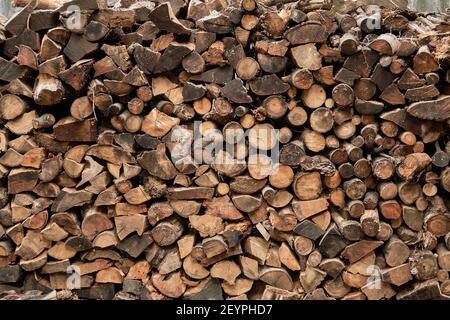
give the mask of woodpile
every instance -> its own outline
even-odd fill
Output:
[[[23,9],[0,26],[0,292],[40,290],[44,299],[74,296],[83,299],[345,299],[441,299],[450,297],[450,133],[450,16],[443,14],[421,14],[407,10],[356,5],[339,9],[327,0],[276,1],[237,0],[177,1],[121,1],[121,6],[110,7],[102,0],[44,1],[16,1]],[[230,148],[215,149],[217,143]]]

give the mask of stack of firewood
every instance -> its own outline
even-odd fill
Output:
[[[443,14],[421,14],[404,9],[382,8],[373,5],[336,8],[330,0],[280,1],[275,0],[127,1],[110,8],[104,0],[45,1],[27,0],[20,12],[2,23],[0,37],[0,292],[39,290],[44,293],[69,289],[81,299],[416,299],[446,298],[450,293],[450,165],[450,16]]]

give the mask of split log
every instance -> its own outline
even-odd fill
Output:
[[[250,88],[252,92],[259,96],[265,96],[279,94],[286,92],[289,88],[289,85],[281,81],[275,74],[269,75],[254,79],[250,81]]]
[[[35,83],[33,96],[34,100],[37,104],[45,106],[57,104],[63,101],[65,94],[65,90],[60,80],[57,79],[46,74],[40,74],[37,78]]]
[[[383,244],[383,242],[381,241],[362,240],[358,242],[357,242],[346,247],[342,253],[342,256],[350,261],[350,263],[356,262]]]
[[[370,43],[370,48],[378,52],[383,55],[393,56],[398,50],[400,46],[400,42],[397,39],[395,35],[391,34],[383,34],[379,36],[375,40]]]
[[[72,33],[70,37],[68,42],[63,51],[66,56],[73,62],[77,62],[87,55],[97,50],[99,44],[92,43],[86,40],[82,37],[76,34]]]
[[[351,33],[345,33],[341,38],[339,44],[339,48],[342,54],[347,56],[351,56],[351,55],[356,53],[360,50],[358,38],[357,40],[356,36]]]
[[[301,45],[291,48],[291,55],[294,62],[299,68],[304,68],[311,71],[315,71],[319,70],[322,66],[321,57],[314,44],[305,44]],[[309,57],[306,59],[303,57]]]
[[[139,164],[150,173],[161,179],[166,180],[173,179],[177,173],[176,169],[172,163],[167,157],[165,153],[165,144],[159,144],[156,150],[150,151],[145,151],[138,159]],[[154,165],[157,164],[157,166]]]
[[[25,69],[24,68],[9,61],[1,57],[0,58],[0,67],[1,73],[0,80],[7,81],[12,81],[21,77],[25,73]]]
[[[94,141],[97,134],[97,123],[94,119],[79,121],[72,121],[68,119],[67,123],[61,120],[53,126],[55,138],[59,141],[80,142],[87,142]]]
[[[269,267],[263,269],[260,273],[260,280],[272,286],[289,291],[292,290],[293,284],[292,280],[289,274],[282,268]]]
[[[147,226],[147,221],[146,216],[137,214],[139,215],[124,216],[116,217],[114,219],[115,225],[117,229],[117,235],[120,241],[122,240],[130,234],[137,231],[137,234],[142,235]]]
[[[285,34],[286,39],[293,45],[312,43],[323,42],[327,39],[327,33],[324,26],[319,23],[320,22],[316,22],[310,21],[292,28],[288,29]]]
[[[28,104],[19,97],[15,95],[9,94],[5,94],[0,99],[0,118],[1,118],[7,121],[12,120],[18,117],[23,114],[28,110]]]

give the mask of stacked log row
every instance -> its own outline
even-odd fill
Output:
[[[122,7],[108,7],[105,1],[61,1],[57,3],[24,1],[21,11],[3,23],[0,33],[0,122],[0,292],[40,290],[44,293],[69,289],[80,299],[419,299],[444,298],[450,295],[449,132],[450,118],[449,17],[367,6],[338,11],[329,1],[205,1],[122,1]],[[269,151],[279,146],[277,165],[264,152],[255,156],[250,150]],[[218,151],[212,147],[218,142],[232,147]]]

